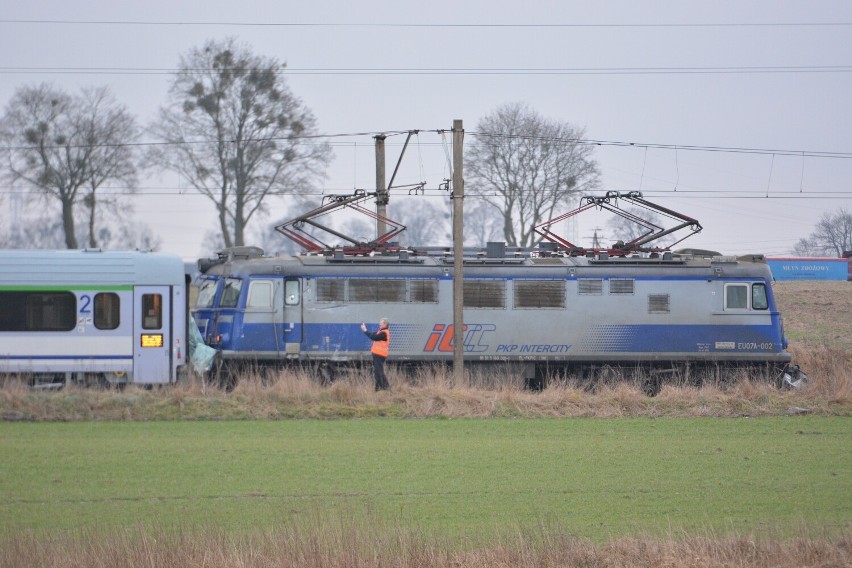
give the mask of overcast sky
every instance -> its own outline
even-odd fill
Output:
[[[788,254],[798,239],[809,235],[822,214],[852,204],[852,1],[621,2],[395,1],[174,1],[0,0],[0,102],[4,108],[17,86],[46,80],[72,92],[85,85],[106,85],[145,125],[165,101],[171,69],[176,67],[179,55],[211,38],[238,37],[260,55],[275,57],[288,64],[287,85],[316,115],[321,133],[338,134],[419,129],[425,132],[413,141],[398,183],[426,182],[433,189],[450,173],[438,129],[450,129],[455,118],[472,134],[480,117],[509,102],[523,102],[542,115],[586,128],[586,138],[634,145],[601,145],[594,152],[602,173],[602,190],[640,190],[650,199],[698,219],[705,230],[682,244],[734,254],[760,251],[773,256]],[[216,226],[212,206],[170,173],[147,180],[134,200],[134,219],[148,225],[162,240],[162,249],[190,259],[209,251],[203,236]],[[335,194],[375,186],[373,139],[366,135],[331,138],[336,156],[321,190]],[[575,236],[585,245],[600,220],[579,225]],[[388,139],[388,168],[393,168],[403,138]],[[418,208],[418,198],[393,197],[389,208]],[[769,150],[760,153],[696,150],[688,147]],[[404,71],[363,74],[363,69]],[[454,74],[433,72],[453,69],[473,70]],[[840,157],[819,157],[817,153],[839,153]],[[477,143],[470,134],[464,144]]]

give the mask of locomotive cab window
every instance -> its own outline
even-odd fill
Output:
[[[231,308],[236,307],[238,302],[242,285],[242,280],[233,278],[226,278],[220,302],[220,307],[229,307]]]
[[[114,293],[97,293],[94,298],[94,324],[97,329],[106,330],[113,330],[118,328],[120,324],[120,300],[118,295]]]
[[[766,285],[762,283],[755,283],[752,287],[752,309],[759,310],[764,310],[768,309],[768,302],[766,290]]]
[[[196,302],[196,307],[201,308],[212,308],[218,284],[218,280],[212,279],[206,279],[200,286]]]
[[[744,310],[748,309],[748,284],[727,284],[725,287],[725,310]]]
[[[300,301],[300,289],[298,280],[285,280],[285,288],[284,292],[285,296],[285,305],[298,305]]]
[[[142,294],[142,310],[143,316],[142,329],[162,329],[162,296],[159,294]]]
[[[250,283],[248,297],[246,303],[246,308],[268,308],[272,307],[272,291],[273,289],[272,282],[268,280],[255,280]]]

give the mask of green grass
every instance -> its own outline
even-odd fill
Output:
[[[555,522],[575,534],[602,540],[635,533],[665,534],[673,529],[738,532],[812,527],[844,529],[852,518],[852,423],[848,418],[796,417],[749,419],[434,419],[420,420],[382,419],[325,421],[0,423],[0,531],[120,528],[140,525],[187,530],[214,528],[254,531],[356,515],[454,538]]]

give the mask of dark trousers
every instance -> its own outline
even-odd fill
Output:
[[[373,362],[373,369],[375,385],[375,389],[376,391],[389,389],[389,384],[384,373],[384,365],[386,358],[378,355],[372,354]]]

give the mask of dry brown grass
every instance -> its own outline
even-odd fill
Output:
[[[848,353],[852,347],[852,282],[830,281],[795,281],[774,283],[773,288],[781,312],[784,318],[785,330],[792,343],[805,346],[818,345],[825,345],[842,349]]]
[[[374,393],[368,372],[352,368],[330,386],[323,386],[313,377],[301,371],[285,370],[264,375],[246,374],[231,393],[194,381],[154,391],[131,387],[123,391],[87,389],[69,387],[61,392],[36,392],[13,382],[0,389],[0,418],[5,420],[60,421],[89,420],[163,420],[333,418],[391,416],[413,418],[442,417],[611,417],[768,416],[801,413],[852,416],[852,381],[844,363],[848,355],[834,348],[821,347],[809,350],[803,358],[812,360],[808,369],[811,378],[806,387],[798,390],[780,389],[770,383],[744,374],[732,383],[707,382],[702,386],[665,384],[657,397],[646,397],[641,388],[641,381],[629,376],[620,381],[608,381],[591,389],[568,380],[550,382],[542,392],[524,390],[520,382],[507,379],[498,387],[455,385],[452,374],[443,368],[421,368],[415,376],[390,368],[391,391]]]
[[[49,534],[19,533],[0,539],[0,567],[38,566],[56,568],[184,566],[204,568],[245,567],[371,567],[390,566],[423,567],[632,567],[839,567],[852,565],[852,534],[812,535],[805,533],[793,537],[689,535],[676,534],[666,538],[643,536],[619,538],[603,544],[570,535],[556,527],[542,526],[505,534],[490,542],[451,541],[404,529],[388,529],[345,521],[338,521],[315,526],[282,528],[264,533],[236,534],[213,532],[192,535],[138,528],[114,533]]]

